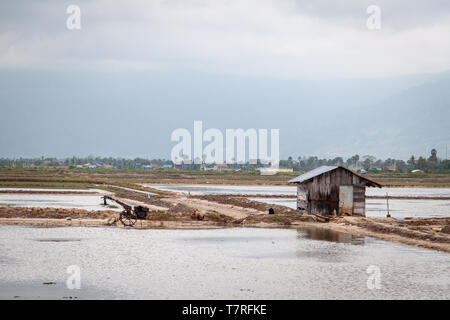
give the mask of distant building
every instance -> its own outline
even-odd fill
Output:
[[[272,175],[278,173],[288,173],[293,172],[293,168],[281,167],[276,167],[266,166],[268,167],[263,167],[258,169],[262,175]]]
[[[362,172],[360,171],[364,170],[362,166],[358,165],[352,165],[348,168],[354,172]]]
[[[391,165],[393,166],[387,166],[386,170],[387,169],[389,171],[396,171],[397,169],[396,165]]]
[[[152,165],[143,165],[142,168],[146,170],[150,170],[153,169]]]
[[[225,163],[217,163],[215,164],[214,165],[213,170],[219,171],[223,170],[227,170],[228,168],[227,164]]]
[[[310,214],[328,215],[335,213],[338,215],[352,215],[365,216],[365,187],[381,187],[381,185],[365,177],[359,175],[350,170],[340,166],[321,166],[289,181],[289,183],[295,183],[297,186],[297,209],[303,213]]]

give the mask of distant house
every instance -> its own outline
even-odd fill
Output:
[[[389,171],[396,171],[397,169],[396,165],[391,165],[393,166],[387,166],[386,170],[387,169]]]
[[[200,167],[200,170],[207,171],[215,170],[214,169],[214,167],[208,166],[207,165],[203,163]]]
[[[365,177],[361,176],[350,170],[340,166],[321,166],[289,181],[289,183],[293,183],[297,185],[297,209],[303,213],[310,214],[328,215],[335,213],[338,215],[352,215],[365,216],[365,187],[381,187],[381,185]]]
[[[293,168],[281,167],[275,167],[268,166],[260,168],[259,169],[260,173],[263,175],[272,175],[280,172],[281,173],[286,173],[293,172]]]
[[[163,164],[163,169],[172,169],[173,167],[173,165],[171,164],[165,164],[164,166]]]
[[[228,167],[226,163],[217,163],[215,164],[214,165],[213,170],[219,171],[228,169]]]
[[[89,165],[88,168],[93,169],[98,167],[96,163],[93,163]]]
[[[352,165],[348,168],[354,172],[362,172],[360,171],[364,170],[362,166],[356,165]]]
[[[146,170],[150,170],[153,169],[152,165],[143,165],[142,168]]]

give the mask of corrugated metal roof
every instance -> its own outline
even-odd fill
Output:
[[[334,170],[338,168],[338,166],[322,166],[307,172],[287,182],[291,183],[301,183],[324,173]]]
[[[302,183],[315,177],[327,172],[332,171],[340,167],[341,168],[348,171],[357,176],[363,179],[368,182],[367,184],[368,186],[379,187],[383,187],[378,183],[358,174],[346,168],[338,166],[322,166],[307,172],[295,178],[288,181],[288,183]]]

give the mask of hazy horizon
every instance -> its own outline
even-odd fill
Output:
[[[5,2],[0,13],[0,157],[9,158],[49,156],[59,158],[88,155],[133,158],[169,158],[174,143],[169,137],[176,128],[193,129],[194,120],[203,120],[204,129],[280,129],[280,157],[317,156],[321,158],[349,157],[355,154],[407,160],[411,155],[428,156],[431,149],[438,149],[438,157],[445,158],[446,145],[450,145],[450,3],[440,0],[427,2],[399,0],[391,1],[348,1],[344,3],[324,0],[313,2],[288,0],[276,1],[134,1],[123,3],[96,1],[77,1],[81,14],[81,30],[69,30],[66,24],[68,2],[36,1]],[[366,11],[370,4],[381,8],[381,29],[369,30],[365,23],[369,16]]]

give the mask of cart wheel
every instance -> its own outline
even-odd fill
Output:
[[[137,219],[136,215],[135,214],[128,211],[122,211],[120,215],[120,220],[124,226],[128,226],[130,227],[134,225],[136,223]]]

